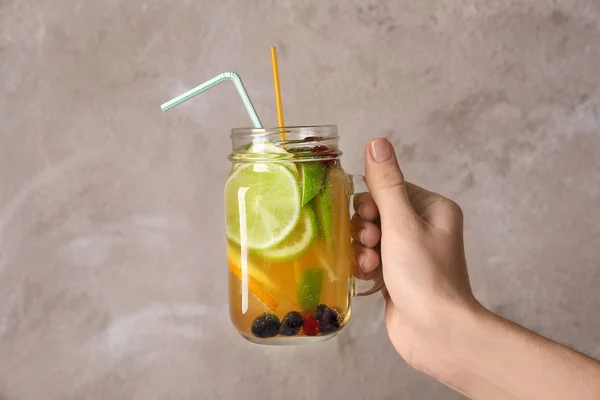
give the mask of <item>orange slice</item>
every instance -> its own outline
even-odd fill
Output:
[[[276,285],[272,281],[267,275],[255,266],[248,262],[248,289],[267,307],[273,312],[277,309],[278,305],[277,301],[268,293],[262,288],[264,287],[272,289],[276,289]],[[242,280],[241,261],[239,252],[234,249],[229,245],[227,249],[228,259],[228,264],[230,269],[233,273],[240,281]]]
[[[316,243],[314,249],[314,253],[319,261],[319,265],[324,268],[330,281],[333,282],[337,281],[337,276],[333,270],[331,265],[324,255],[324,251],[318,243]]]

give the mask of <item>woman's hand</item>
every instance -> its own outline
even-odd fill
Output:
[[[351,224],[357,265],[355,275],[367,279],[376,273],[381,261],[386,289],[386,324],[390,340],[398,352],[410,365],[431,375],[472,398],[491,399],[600,399],[600,362],[536,334],[489,312],[477,302],[471,291],[463,247],[463,215],[458,205],[451,200],[405,181],[391,144],[386,139],[376,139],[365,149],[366,179],[370,194],[361,194],[355,198],[356,213]]]

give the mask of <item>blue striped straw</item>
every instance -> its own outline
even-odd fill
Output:
[[[161,110],[166,111],[206,90],[225,80],[232,80],[239,94],[246,109],[255,128],[262,128],[262,124],[247,93],[239,75],[235,72],[225,72],[201,84],[161,105]]]

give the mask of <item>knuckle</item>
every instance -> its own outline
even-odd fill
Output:
[[[405,184],[404,174],[397,168],[392,168],[385,171],[384,172],[376,184],[379,189],[384,189],[402,186]]]
[[[405,221],[405,225],[408,231],[413,233],[418,234],[422,233],[424,227],[421,220],[417,218],[409,218]]]
[[[459,220],[463,220],[464,218],[464,214],[462,209],[459,204],[452,200],[448,199],[446,199],[447,206],[450,211],[451,211],[453,215],[457,216]]]
[[[351,233],[353,237],[355,237],[359,229],[359,222],[358,220],[353,218],[351,221]]]
[[[358,229],[364,226],[366,221],[358,214],[354,214],[354,215],[351,220],[351,228],[356,229]]]
[[[354,210],[357,211],[361,204],[364,204],[364,193],[357,193],[353,198],[353,202]]]
[[[372,200],[370,193],[366,192],[362,192],[364,193],[360,193],[356,196],[358,203],[362,204],[371,202]]]

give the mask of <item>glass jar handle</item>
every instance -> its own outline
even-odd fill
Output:
[[[369,288],[364,290],[356,289],[357,286],[361,286],[366,287],[368,281],[357,279],[353,277],[353,291],[352,295],[356,297],[361,296],[367,296],[380,291],[385,285],[381,265],[375,270],[376,276],[372,279],[373,285]],[[349,175],[351,186],[350,194],[353,202],[356,194],[369,192],[363,175]],[[351,205],[350,209],[355,210]]]

